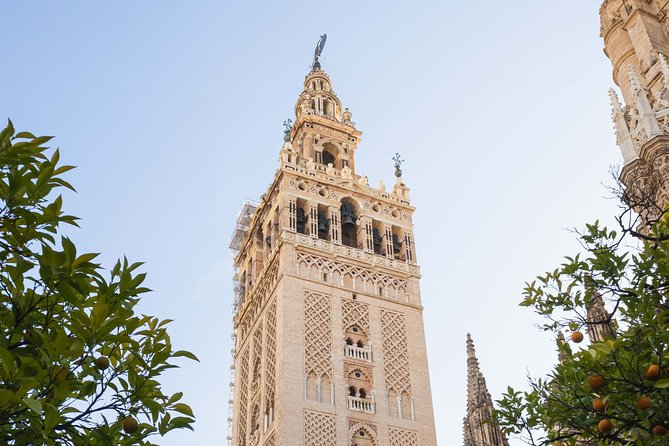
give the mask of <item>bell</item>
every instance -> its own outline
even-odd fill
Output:
[[[341,216],[343,225],[355,225],[356,223],[357,217],[354,212],[352,205],[345,203],[341,205]]]
[[[321,213],[318,213],[318,231],[320,232],[324,232],[328,231],[329,227],[329,219],[326,218],[325,214]]]
[[[393,248],[394,252],[399,252],[401,248],[402,244],[402,243],[399,239],[398,235],[394,233],[392,238],[393,240]]]
[[[307,223],[307,217],[304,210],[302,208],[298,208],[297,211],[297,221],[298,225],[306,225]]]
[[[379,230],[375,228],[373,228],[373,243],[375,247],[380,248],[382,244],[383,238],[380,234]]]

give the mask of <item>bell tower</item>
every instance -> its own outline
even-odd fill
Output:
[[[601,32],[604,41],[605,51],[613,66],[613,78],[622,93],[622,102],[614,89],[610,90],[612,116],[615,126],[617,141],[623,156],[623,166],[620,177],[626,188],[625,199],[641,216],[644,223],[652,223],[665,209],[669,202],[669,115],[669,22],[668,18],[669,3],[665,0],[605,0],[600,8]],[[645,224],[639,229],[644,230]]]
[[[295,105],[295,123],[288,121],[276,175],[258,204],[247,203],[241,212],[231,246],[235,254],[236,277],[234,316],[234,384],[231,445],[238,446],[434,446],[436,442],[419,285],[420,271],[416,258],[409,190],[402,178],[401,159],[396,156],[396,180],[392,189],[370,187],[367,178],[357,172],[355,157],[362,135],[335,92],[330,78],[317,61],[325,38],[321,38],[314,63]]]

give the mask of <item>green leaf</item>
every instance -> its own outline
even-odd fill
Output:
[[[42,410],[42,404],[38,401],[34,399],[30,398],[24,398],[23,401],[26,407],[27,407],[37,414],[41,414]]]
[[[175,352],[172,356],[175,357],[185,357],[195,361],[200,362],[196,355],[188,351],[182,350],[180,350]]]
[[[669,388],[669,378],[663,378],[665,379],[661,379],[654,383],[654,387],[658,388],[663,389]]]
[[[187,404],[181,403],[176,403],[173,407],[174,410],[183,414],[190,416],[190,417],[194,417],[192,410]]]

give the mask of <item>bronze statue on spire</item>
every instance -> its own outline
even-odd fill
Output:
[[[320,69],[321,67],[319,60],[320,57],[322,53],[327,38],[327,34],[322,34],[324,35],[320,36],[319,40],[316,46],[314,56],[314,60],[312,66],[313,69]]]

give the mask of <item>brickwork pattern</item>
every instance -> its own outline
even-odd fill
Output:
[[[390,446],[419,446],[419,441],[417,432],[407,430],[395,427],[389,427],[388,429]]]
[[[331,310],[331,300],[329,296],[311,291],[305,291],[305,374],[314,373],[316,377],[326,377],[332,379],[332,333]]]
[[[305,439],[304,446],[337,446],[336,435],[336,418],[332,415],[311,411],[305,411],[304,424]]]
[[[411,383],[407,341],[405,316],[403,314],[387,310],[381,309],[382,334],[382,338],[384,362],[384,371],[387,391],[393,390],[399,394],[406,391],[411,396]]]

